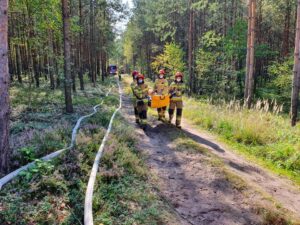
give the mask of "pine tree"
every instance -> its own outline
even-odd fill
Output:
[[[256,8],[256,0],[249,0],[248,3],[248,29],[247,50],[246,66],[245,87],[245,92],[244,94],[245,102],[248,108],[250,108],[253,100],[254,94],[254,56],[255,38]]]
[[[71,61],[70,34],[70,18],[69,5],[68,0],[62,0],[62,4],[63,24],[63,28],[64,38],[63,36],[64,44],[64,71],[65,79],[64,83],[65,93],[65,98],[66,112],[69,113],[73,113],[72,94],[72,87],[71,66]]]
[[[298,109],[299,103],[299,99],[300,79],[300,62],[299,64],[300,58],[300,0],[298,0],[297,13],[296,32],[295,43],[294,62],[294,70],[293,85],[291,103],[291,125],[295,127],[297,120]]]
[[[1,29],[0,36],[0,173],[4,173],[8,171],[9,163],[11,152],[9,146],[9,95],[8,91],[9,87],[9,80],[8,57],[8,0],[0,0],[0,31]]]

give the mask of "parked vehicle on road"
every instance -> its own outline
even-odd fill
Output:
[[[109,65],[108,67],[108,71],[109,75],[116,75],[117,73],[117,71],[118,69],[116,65]]]

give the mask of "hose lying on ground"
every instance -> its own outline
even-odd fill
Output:
[[[65,151],[73,148],[76,143],[76,140],[77,132],[82,121],[83,120],[87,118],[92,116],[97,113],[97,108],[101,106],[103,104],[104,100],[102,100],[101,103],[93,107],[94,112],[90,114],[83,116],[78,119],[76,124],[72,131],[72,136],[70,145],[66,148],[59,150],[41,158],[41,160],[48,161],[56,157]],[[19,175],[19,173],[28,169],[34,165],[35,163],[36,162],[32,162],[28,164],[24,166],[23,166],[16,170],[8,174],[2,178],[0,180],[0,189],[6,184]],[[105,97],[106,97],[110,94],[111,90],[110,88]]]
[[[94,185],[96,178],[97,173],[101,157],[102,157],[104,147],[112,128],[112,125],[115,117],[118,111],[121,109],[122,105],[122,96],[121,89],[119,81],[118,80],[119,94],[120,98],[119,103],[119,107],[116,109],[111,118],[110,121],[108,128],[104,137],[97,153],[95,159],[91,172],[87,188],[85,197],[84,212],[84,224],[87,225],[93,225],[93,214],[92,210],[93,196]]]

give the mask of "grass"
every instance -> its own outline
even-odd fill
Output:
[[[37,172],[29,171],[31,175],[28,179],[25,174],[4,188],[0,193],[0,224],[82,224],[83,218],[83,210],[84,196],[89,173],[94,160],[95,154],[103,137],[105,131],[102,127],[100,116],[99,117],[98,129],[96,132],[93,125],[87,122],[82,129],[77,141],[78,146],[74,149],[55,160],[46,163],[38,168],[33,168]],[[142,158],[134,147],[136,141],[132,130],[128,128],[124,121],[118,118],[114,126],[113,133],[107,145],[101,164],[100,174],[98,175],[95,189],[93,206],[95,223],[108,224],[163,224],[166,218],[170,216],[164,204],[152,189],[148,181],[147,169]],[[111,114],[102,112],[98,113],[104,117],[110,117]]]
[[[37,161],[36,166],[25,172],[11,183],[6,186],[0,192],[0,224],[83,224],[83,211],[84,197],[89,175],[95,156],[103,137],[110,118],[118,103],[118,97],[115,93],[106,100],[106,107],[100,107],[99,112],[89,119],[84,121],[77,137],[77,146],[73,149],[66,152],[54,160],[47,162]],[[148,181],[149,177],[148,170],[144,163],[143,158],[135,148],[135,141],[134,132],[123,119],[117,116],[110,139],[107,144],[95,186],[94,201],[93,205],[95,224],[164,224],[167,218],[172,218],[169,209],[152,188]],[[41,147],[45,147],[45,151],[51,150],[48,146],[58,147],[54,144],[63,143],[62,134],[59,130],[60,125],[47,128],[47,132],[42,132],[38,140],[33,136],[28,145],[21,145],[20,156],[24,162],[34,160],[41,151]],[[90,109],[90,105],[95,103],[87,97],[79,97],[75,105],[80,109],[85,105]],[[68,136],[69,130],[64,135]],[[85,92],[79,95],[85,96]]]
[[[213,105],[206,101],[191,98],[189,99],[185,98],[185,104],[184,117],[200,128],[204,129],[216,134],[232,148],[261,163],[278,173],[286,175],[300,185],[300,129],[299,125],[294,128],[290,127],[289,119],[282,115],[276,115],[272,113],[256,109],[247,110],[242,108],[233,107],[229,107],[225,104],[221,104]]]
[[[155,193],[148,181],[148,172],[141,155],[135,150],[134,143],[136,142],[132,128],[128,128],[123,120],[117,122],[115,125],[116,129],[109,142],[109,148],[106,149],[102,162],[101,172],[97,184],[98,187],[95,193],[94,205],[95,213],[95,222],[106,224],[164,224],[164,219],[168,214],[163,203]]]
[[[87,82],[84,91],[77,90],[73,95],[74,114],[68,114],[64,113],[64,97],[62,89],[50,90],[47,84],[42,84],[40,88],[32,88],[25,85],[14,84],[11,88],[10,93],[11,96],[12,110],[10,136],[10,144],[13,151],[13,163],[10,169],[14,169],[54,151],[65,147],[69,145],[71,140],[71,132],[77,120],[80,116],[88,114],[92,112],[92,107],[101,102],[100,98],[104,98],[107,105],[116,105],[117,97],[113,96],[104,97],[109,88],[110,79],[103,83],[98,83],[95,88]]]

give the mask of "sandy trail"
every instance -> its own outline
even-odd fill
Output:
[[[140,140],[138,147],[141,151],[147,155],[147,163],[149,171],[153,178],[152,181],[166,201],[170,203],[179,216],[178,224],[213,224],[217,225],[250,224],[261,224],[263,220],[262,216],[258,211],[262,208],[266,208],[272,211],[275,207],[274,201],[267,198],[271,196],[284,208],[280,210],[292,215],[295,219],[300,213],[300,191],[287,180],[275,176],[263,169],[246,161],[246,160],[227,149],[208,135],[200,132],[186,121],[183,121],[183,130],[181,131],[170,125],[164,124],[157,122],[155,118],[149,118],[149,128],[144,132],[140,129],[135,129]],[[208,149],[214,154],[207,154],[199,152],[176,148],[174,142],[181,137],[191,139]],[[122,112],[125,118],[135,127],[131,102],[129,96],[124,96],[124,105]],[[221,159],[221,166],[216,159]]]
[[[202,144],[210,148],[213,152],[215,154],[223,160],[229,168],[244,179],[249,183],[262,191],[266,192],[270,195],[279,203],[285,208],[289,209],[291,211],[295,214],[300,216],[300,189],[294,185],[293,185],[291,181],[282,177],[279,177],[267,171],[261,167],[253,164],[242,157],[229,150],[224,146],[222,146],[222,143],[218,143],[212,136],[202,133],[200,135],[198,130],[193,126],[186,121],[184,121],[185,131],[189,137]]]

